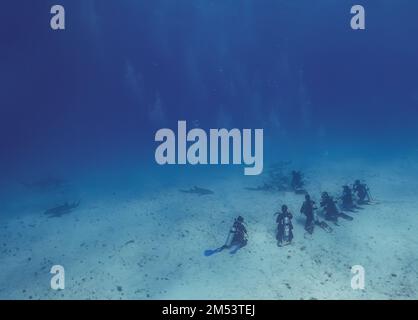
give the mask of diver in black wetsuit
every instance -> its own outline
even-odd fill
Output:
[[[369,189],[366,184],[360,182],[360,180],[356,180],[353,186],[354,193],[355,192],[356,192],[358,199],[358,203],[361,204],[365,204],[371,201],[369,191]]]
[[[204,255],[206,256],[210,256],[217,253],[221,252],[226,249],[231,249],[229,254],[235,254],[238,250],[247,245],[247,231],[244,225],[244,217],[238,216],[234,221],[234,223],[230,230],[225,244],[218,248],[213,250],[209,249],[210,250],[205,250]]]
[[[324,210],[325,212],[325,219],[329,221],[337,222],[338,220],[338,209],[334,200],[327,192],[323,192],[322,195],[320,205]]]
[[[305,230],[311,234],[313,233],[314,227],[315,218],[314,216],[314,212],[317,208],[315,206],[315,202],[311,199],[309,194],[305,195],[305,200],[300,210],[300,212],[306,216]]]
[[[303,190],[304,184],[303,178],[303,174],[299,171],[292,171],[291,174],[292,175],[291,182],[291,187],[294,191]]]
[[[351,210],[355,208],[356,207],[354,203],[353,194],[353,193],[350,187],[346,185],[344,186],[343,187],[343,192],[341,197],[342,205],[342,209],[347,210]]]
[[[237,248],[237,250],[245,246],[247,246],[246,245],[248,241],[247,236],[247,231],[244,225],[244,219],[242,216],[238,216],[235,220],[230,232],[230,237],[227,242],[225,246],[228,248],[235,247]]]
[[[293,227],[292,221],[293,215],[288,211],[288,207],[285,205],[282,206],[282,211],[276,214],[278,214],[278,216],[276,220],[277,226],[277,232],[276,237],[279,246],[290,244],[293,238],[293,231],[292,233]]]

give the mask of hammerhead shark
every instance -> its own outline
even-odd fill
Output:
[[[75,202],[70,204],[67,202],[64,204],[47,210],[43,213],[46,215],[50,218],[57,218],[70,213],[79,206],[80,202]]]
[[[180,190],[180,192],[192,194],[196,194],[200,196],[206,195],[210,195],[215,193],[214,192],[208,189],[200,188],[196,186],[194,186],[194,187],[188,190]]]

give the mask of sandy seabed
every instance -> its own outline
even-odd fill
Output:
[[[308,183],[307,188],[317,202],[322,191],[340,194],[342,184],[351,183],[358,177],[367,182],[377,203],[351,214],[354,221],[341,220],[331,234],[317,228],[312,236],[307,236],[303,228],[305,219],[299,212],[304,197],[286,192],[257,192],[244,189],[262,183],[262,178],[249,180],[243,176],[219,176],[194,184],[213,190],[215,194],[204,196],[182,193],[178,190],[193,187],[193,181],[185,180],[177,186],[151,189],[145,194],[136,194],[135,189],[128,195],[121,196],[119,190],[102,195],[97,189],[79,183],[81,206],[70,214],[57,218],[49,218],[42,213],[54,203],[47,194],[38,194],[19,186],[15,187],[16,198],[8,197],[10,204],[0,219],[0,299],[418,299],[418,164],[412,159],[406,158],[395,162],[377,165],[354,161],[340,162],[322,162],[305,170]],[[232,255],[225,251],[206,258],[202,251],[222,246],[234,218],[239,214],[246,218],[249,234],[248,246]],[[294,241],[290,246],[279,248],[276,243],[274,214],[282,204],[287,204],[294,215]],[[50,288],[50,267],[61,264],[65,269],[66,290],[55,291]],[[352,265],[362,265],[366,272],[365,290],[352,290],[351,285]]]

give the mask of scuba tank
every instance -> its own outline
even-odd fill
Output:
[[[289,217],[287,215],[284,219],[283,223],[285,224],[283,225],[287,225],[285,226],[289,225],[290,221]]]
[[[289,225],[285,225],[284,230],[284,234],[283,238],[285,238],[282,240],[289,241],[290,235],[290,229]]]

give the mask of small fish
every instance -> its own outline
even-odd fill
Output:
[[[52,208],[45,211],[44,214],[51,218],[61,217],[62,216],[70,213],[79,206],[80,202],[75,202],[71,204],[67,203],[63,204],[63,205]]]
[[[196,186],[195,185],[192,189],[186,190],[180,190],[180,192],[192,194],[196,194],[200,196],[206,195],[210,195],[215,193],[214,192],[208,189],[201,188]]]

